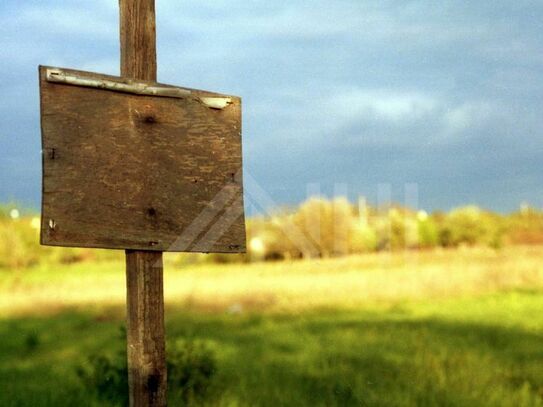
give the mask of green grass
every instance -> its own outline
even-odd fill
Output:
[[[427,302],[421,301],[343,311],[330,309],[299,313],[295,315],[251,313],[242,315],[198,313],[170,309],[167,316],[167,333],[171,344],[180,339],[204,341],[218,356],[218,367],[209,404],[225,406],[513,406],[543,406],[543,333],[542,292],[514,291],[481,297]],[[9,318],[0,321],[0,406],[80,406],[105,404],[82,386],[75,373],[76,368],[84,364],[90,354],[114,352],[124,346],[119,331],[123,323],[121,310],[116,308],[88,311],[67,310],[50,316]],[[171,405],[178,405],[179,401],[171,400]]]
[[[413,260],[402,254],[386,256],[376,255],[304,262],[246,265],[210,265],[185,267],[183,272],[168,263],[165,275],[167,337],[169,350],[186,341],[202,342],[216,355],[217,368],[205,406],[543,406],[543,250],[535,247],[498,252],[477,251],[422,253]],[[124,277],[122,262],[112,262],[43,267],[17,272],[0,271],[0,406],[114,406],[114,402],[101,401],[95,392],[83,385],[75,371],[88,365],[89,355],[116,354],[124,349]],[[171,391],[169,406],[182,405]]]

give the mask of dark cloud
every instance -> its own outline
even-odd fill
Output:
[[[391,184],[394,200],[402,201],[405,183],[418,183],[420,206],[432,209],[474,203],[497,210],[512,210],[522,201],[543,205],[543,182],[539,161],[543,154],[542,118],[543,78],[542,5],[534,1],[482,1],[478,2],[386,1],[371,4],[354,0],[282,2],[205,0],[200,2],[157,1],[159,50],[159,78],[165,82],[241,95],[244,100],[244,167],[278,204],[293,204],[305,198],[308,183],[320,183],[322,192],[331,194],[345,183],[352,199],[361,194],[376,200],[380,184]],[[0,7],[0,44],[2,48],[0,121],[0,201],[15,199],[38,206],[40,191],[40,147],[36,66],[41,63],[118,74],[117,12],[115,1],[86,2],[74,0],[63,2],[5,0]]]

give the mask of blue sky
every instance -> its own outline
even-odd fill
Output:
[[[373,1],[347,0],[325,1],[156,0],[159,76],[161,82],[240,95],[244,103],[244,168],[276,204],[291,205],[306,199],[308,185],[319,184],[324,195],[346,190],[351,199],[361,194],[375,202],[380,186],[390,184],[393,200],[403,202],[405,184],[418,184],[419,206],[429,209],[445,209],[471,203],[501,211],[514,210],[523,200],[539,207],[543,206],[543,173],[540,160],[543,156],[543,3],[539,1]],[[0,7],[0,203],[12,200],[39,207],[41,171],[37,66],[43,64],[115,74],[119,72],[118,17],[117,0],[20,1],[2,0]]]

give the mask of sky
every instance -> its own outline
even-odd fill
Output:
[[[365,195],[373,204],[387,196],[399,203],[410,201],[427,210],[447,209],[472,203],[496,211],[513,211],[523,202],[543,207],[543,38],[543,2],[520,0],[437,1],[283,0],[266,1],[232,0],[156,0],[157,18],[158,78],[160,82],[242,96],[243,100],[243,155],[246,178],[246,205],[249,211],[297,204],[316,192],[329,196],[346,194],[352,200]],[[41,163],[37,66],[41,64],[119,75],[118,0],[64,1],[1,0],[0,13],[0,202],[15,201],[38,209],[41,195]]]

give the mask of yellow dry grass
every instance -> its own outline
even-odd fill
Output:
[[[363,304],[474,295],[516,288],[543,288],[543,247],[509,247],[499,250],[472,248],[418,252],[384,253],[351,256],[342,258],[270,263],[220,265],[216,264],[176,267],[166,259],[165,283],[165,297],[167,305],[198,308],[202,310],[239,312],[243,310],[299,311],[316,307],[352,307]],[[106,306],[125,304],[124,264],[119,262],[109,263],[84,263],[65,266],[45,267],[13,273],[3,273],[0,277],[0,316],[32,312],[49,312],[67,307]]]

